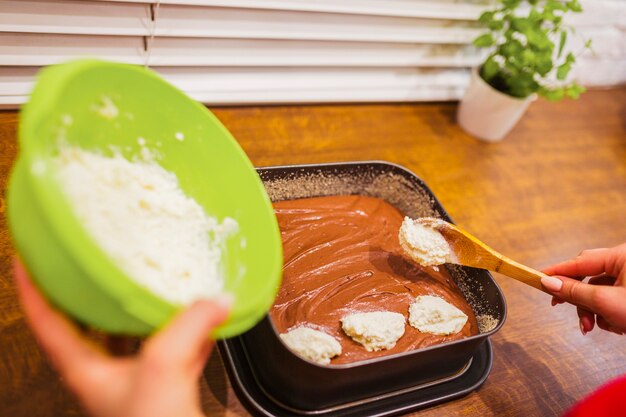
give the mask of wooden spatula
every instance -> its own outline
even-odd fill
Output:
[[[515,279],[540,290],[547,292],[541,285],[541,278],[547,275],[512,260],[491,248],[473,236],[452,224],[440,219],[432,218],[421,218],[413,221],[427,227],[432,228],[440,233],[449,244],[451,252],[448,262],[461,265],[485,269],[498,272],[502,274]],[[407,255],[412,256],[408,252]]]

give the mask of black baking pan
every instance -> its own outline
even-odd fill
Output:
[[[487,339],[503,325],[506,315],[506,304],[502,293],[488,271],[457,266],[445,265],[476,314],[481,328],[478,335],[421,349],[348,364],[324,366],[310,362],[295,355],[282,343],[268,315],[250,331],[229,341],[231,348],[228,354],[237,356],[233,360],[245,364],[258,389],[276,405],[295,414],[318,414],[325,410],[339,410],[415,387],[444,384],[464,376],[471,367],[472,358],[486,343]],[[438,217],[451,222],[450,217],[424,182],[405,168],[390,163],[374,161],[366,162],[269,167],[257,169],[272,201],[329,195],[358,194],[382,198],[410,217]]]
[[[306,417],[335,417],[388,416],[406,413],[463,397],[481,386],[488,376],[492,366],[492,353],[491,344],[488,339],[476,351],[466,367],[458,375],[424,384],[418,384],[396,391],[350,403],[343,403],[338,406],[310,411],[293,409],[276,401],[260,387],[246,359],[246,355],[239,340],[232,339],[220,342],[220,352],[232,385],[238,397],[247,410],[253,415],[269,417],[297,416]]]

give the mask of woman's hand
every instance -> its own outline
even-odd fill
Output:
[[[209,337],[211,330],[227,318],[229,307],[228,299],[216,302],[199,301],[173,319],[167,326],[148,339],[136,357],[112,357],[83,337],[75,326],[47,303],[30,281],[22,265],[15,261],[15,278],[20,299],[27,319],[37,339],[68,386],[75,393],[91,415],[97,417],[153,417],[202,416],[199,396],[198,379],[215,343]]]
[[[577,306],[581,332],[585,334],[593,329],[595,323],[602,329],[622,335],[626,332],[626,243],[615,247],[587,250],[583,251],[575,258],[546,268],[543,272],[548,275],[556,275],[542,279],[542,284],[553,296],[552,304],[568,302]]]

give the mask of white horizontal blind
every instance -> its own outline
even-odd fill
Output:
[[[279,103],[296,102],[446,100],[459,98],[467,82],[468,68],[476,64],[479,58],[477,51],[468,44],[479,31],[474,21],[481,11],[480,5],[451,0],[317,0],[312,2],[299,0],[121,0],[111,1],[89,0],[3,0],[0,6],[0,105],[18,105],[26,100],[36,73],[40,67],[79,57],[95,57],[151,67],[191,96],[208,104]]]
[[[2,18],[3,32],[104,35],[149,36],[153,26],[152,15],[155,19],[155,35],[160,36],[228,38],[324,40],[390,42],[464,43],[479,33],[473,23],[406,17],[397,17],[254,9],[245,9],[226,7],[186,6],[159,4],[157,17],[153,7],[145,4],[97,1],[50,0],[33,1],[29,0],[4,0]]]
[[[357,14],[379,16],[394,16],[468,20],[474,20],[479,16],[480,8],[475,4],[483,4],[488,1],[469,1],[465,3],[457,0],[446,0],[426,2],[422,1],[404,0],[329,0],[304,1],[282,0],[162,0],[160,4],[169,4],[226,7],[245,8],[254,9],[300,11],[334,13]],[[120,2],[153,4],[153,0],[110,0]]]
[[[359,43],[358,48],[351,42],[271,40],[160,37],[151,42],[149,62],[151,66],[213,66],[280,67],[309,66],[313,67],[336,66],[369,66],[376,67],[399,66],[448,67],[468,67],[477,63],[477,55],[474,48],[468,46],[396,43]],[[49,65],[80,56],[102,56],[113,60],[136,64],[144,64],[148,58],[146,42],[142,37],[51,34],[28,34],[0,33],[0,52],[3,64],[17,66],[25,65],[34,66]]]
[[[480,53],[469,43],[481,31],[474,21],[484,8],[479,0],[132,0],[0,0],[0,105],[15,106],[26,101],[36,73],[40,67],[80,57],[95,57],[151,67],[194,98],[209,104],[292,103],[299,102],[452,100],[460,97],[468,81],[468,69],[481,61]],[[608,0],[591,0],[600,3],[612,3]]]

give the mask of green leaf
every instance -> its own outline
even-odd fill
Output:
[[[566,62],[557,67],[557,71],[556,76],[558,80],[564,80],[567,76],[571,69],[571,64]]]
[[[546,3],[546,8],[550,8],[554,10],[566,10],[566,6],[564,5],[562,0],[547,0]]]
[[[520,56],[520,59],[522,63],[526,66],[532,66],[534,65],[536,61],[536,57],[534,52],[529,49],[525,48],[522,52]]]
[[[522,0],[501,0],[503,5],[505,9],[509,9],[512,10],[516,9],[519,5],[521,1]]]
[[[509,41],[513,39],[515,39],[514,36],[515,33],[519,33],[515,31],[509,26],[509,27],[504,33],[504,35],[507,41]]]
[[[492,46],[496,43],[495,42],[491,34],[490,33],[486,33],[482,35],[481,35],[475,39],[474,38],[473,44],[478,47],[487,47]]]
[[[545,10],[551,10],[549,11],[558,10],[564,11],[567,10],[567,6],[560,1],[558,0],[547,0],[545,6]]]
[[[553,21],[557,19],[557,16],[550,10],[545,10],[541,16],[542,19],[545,20],[549,21]]]
[[[500,46],[499,51],[503,56],[508,57],[516,57],[521,56],[522,52],[524,51],[524,47],[520,41],[514,39]]]
[[[520,72],[522,71],[524,66],[523,67],[522,63],[515,59],[506,59],[504,63],[504,68],[506,71],[508,78],[514,79],[514,78],[518,77]]]
[[[504,26],[504,22],[501,20],[493,20],[488,23],[488,28],[493,31],[497,31],[502,30]]]
[[[534,8],[529,12],[528,19],[534,24],[541,24],[541,20],[543,19],[543,14]]]
[[[517,76],[513,78],[509,78],[507,81],[509,85],[511,95],[517,97],[524,98],[529,96],[539,88],[539,84],[533,79],[532,73],[528,72],[520,72]]]
[[[565,88],[565,93],[569,98],[574,99],[578,99],[582,93],[583,93],[587,90],[582,86],[581,86],[575,82],[569,86]]]
[[[560,38],[559,42],[558,51],[557,57],[560,58],[562,54],[567,38],[567,32],[563,30],[560,34]]]
[[[479,22],[485,25],[486,25],[493,20],[493,17],[495,13],[492,11],[486,11],[482,13],[478,19]]]
[[[547,100],[552,101],[558,101],[564,98],[564,94],[565,94],[564,88],[560,87],[556,88],[550,89],[541,89],[539,90],[539,94],[547,99]]]
[[[553,45],[546,33],[545,33],[540,30],[536,30],[530,29],[523,32],[527,39],[529,44],[530,45],[538,50],[546,51],[550,51],[553,49]]]
[[[525,32],[530,30],[532,25],[530,19],[521,17],[511,18],[511,27],[516,31],[524,33]]]
[[[573,12],[582,12],[583,10],[581,5],[578,0],[571,0],[565,3],[566,7]]]
[[[499,72],[500,68],[499,64],[495,60],[493,55],[487,59],[483,65],[481,73],[483,79],[488,82],[493,79],[498,72]]]
[[[553,69],[552,54],[548,51],[543,51],[536,54],[536,70],[541,76],[545,76]]]

